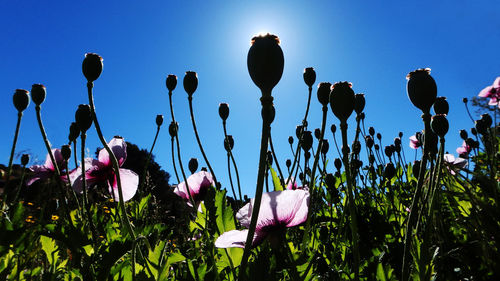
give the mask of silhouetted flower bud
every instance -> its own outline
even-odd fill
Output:
[[[378,151],[380,148],[381,147],[377,144],[374,144],[374,149]]]
[[[69,128],[69,134],[68,138],[69,142],[73,142],[77,139],[80,134],[80,130],[76,122],[72,122]]]
[[[369,127],[369,131],[368,129],[370,135],[373,137],[375,134],[375,129],[373,127]]]
[[[302,125],[297,125],[296,128],[296,136],[299,140],[300,139],[302,132],[304,128]]]
[[[39,105],[43,103],[46,97],[46,89],[44,85],[40,84],[33,84],[32,86],[31,93],[31,97],[33,101],[36,105]]]
[[[434,103],[433,107],[436,114],[443,114],[447,115],[449,111],[449,105],[446,99],[446,97],[437,97]]]
[[[333,174],[329,173],[325,175],[325,182],[329,191],[333,189],[335,189],[336,179]]]
[[[379,141],[381,141],[382,135],[379,133],[377,133],[376,136]]]
[[[482,119],[480,119],[475,121],[475,127],[477,131],[478,132],[482,135],[486,135],[488,127],[486,125],[485,121]]]
[[[321,137],[321,130],[318,128],[317,127],[314,131],[314,134],[315,138],[319,140]]]
[[[313,141],[312,133],[309,131],[304,131],[302,137],[302,139],[301,146],[304,151],[308,151],[311,149]]]
[[[29,162],[30,158],[29,154],[22,154],[21,159],[21,164],[22,166],[26,166]]]
[[[196,91],[198,84],[198,82],[197,73],[192,71],[187,71],[184,77],[183,82],[184,88],[188,96],[192,96],[192,94]]]
[[[396,172],[394,165],[392,163],[388,163],[385,165],[384,172],[384,178],[389,179],[393,178]]]
[[[394,148],[395,152],[400,153],[401,151],[401,143],[397,143],[399,144],[394,144]]]
[[[475,128],[471,128],[471,134],[475,136],[477,136],[477,130]]]
[[[169,91],[173,91],[176,87],[177,83],[177,76],[172,74],[169,74],[166,79],[166,86]]]
[[[357,159],[353,159],[351,164],[354,169],[358,169],[362,167],[363,163],[362,161]]]
[[[273,163],[273,158],[272,153],[271,151],[267,151],[267,161],[268,165],[272,165]]]
[[[463,103],[467,103],[468,101],[468,99],[467,98],[463,98],[462,101]]]
[[[78,127],[81,132],[86,132],[91,126],[93,121],[90,106],[86,104],[80,104],[75,114],[75,120]]]
[[[407,86],[407,90],[408,96],[413,105],[418,108],[424,112],[428,112],[433,104],[437,96],[437,88],[436,84],[434,80],[430,74],[430,68],[424,69],[418,69],[409,73],[406,78],[408,79]]]
[[[325,155],[329,150],[329,143],[327,139],[324,139],[322,140],[321,153]]]
[[[233,135],[227,135],[227,137],[224,142],[224,147],[228,152],[232,150],[234,146],[234,140],[232,136]]]
[[[69,145],[63,145],[61,148],[61,154],[64,160],[68,161],[70,159],[71,155],[71,146]]]
[[[86,53],[82,65],[82,71],[87,80],[87,81],[92,82],[98,79],[102,72],[103,68],[103,59],[98,54],[92,53]]]
[[[290,145],[293,144],[294,140],[292,136],[289,136],[288,141]]]
[[[334,124],[331,125],[331,130],[332,134],[335,134],[336,130],[336,125]]]
[[[419,174],[421,162],[418,160],[417,160],[413,162],[412,171],[413,175],[417,178],[419,177]]]
[[[398,138],[402,138],[403,136],[403,132],[399,132],[398,136],[400,137]]]
[[[16,89],[16,90],[13,96],[13,101],[14,105],[18,111],[18,112],[22,112],[28,107],[30,100],[29,92],[27,90],[21,89]]]
[[[355,103],[355,95],[353,91],[349,82],[338,82],[333,85],[330,95],[330,106],[332,111],[335,115],[341,122],[345,122],[353,112]]]
[[[270,92],[280,80],[283,72],[284,64],[284,58],[282,50],[280,46],[279,47],[280,42],[279,37],[269,34],[252,37],[251,46],[248,53],[247,60],[247,65],[250,76],[254,83],[260,88],[262,92]]]
[[[436,134],[440,137],[444,137],[448,131],[449,128],[449,124],[447,120],[446,115],[442,114],[438,114],[438,115],[433,116],[431,120],[431,128],[435,134]]]
[[[474,140],[471,138],[467,138],[465,141],[466,145],[470,146],[471,147],[475,146],[474,145]]]
[[[158,127],[162,125],[163,123],[163,115],[160,114],[156,116],[156,120],[155,120]]]
[[[350,152],[350,147],[348,146],[342,146],[341,149],[342,153],[345,154],[349,154]]]
[[[176,136],[177,135],[178,127],[178,123],[172,121],[169,126],[169,133],[172,138]]]
[[[219,106],[219,115],[222,120],[225,121],[227,120],[229,113],[229,107],[227,103],[220,103]]]
[[[394,145],[401,145],[401,139],[398,137],[394,139]]]
[[[367,135],[365,138],[366,146],[371,149],[373,147],[374,143],[373,138],[371,136]]]
[[[468,134],[466,130],[462,129],[459,133],[461,138],[464,140],[466,140],[468,138]]]
[[[386,156],[390,158],[392,155],[394,151],[394,149],[393,145],[389,145],[391,146],[385,146],[384,151],[386,155]]]
[[[336,157],[334,161],[334,165],[338,171],[339,170],[340,170],[342,166],[342,162],[341,159],[337,158]]]
[[[286,163],[287,168],[290,168],[292,164],[291,160],[289,158],[288,160],[287,158]]]
[[[481,120],[485,121],[484,122],[484,125],[488,128],[490,128],[492,125],[493,121],[491,117],[488,113],[486,113],[481,115]]]
[[[352,145],[352,148],[353,154],[359,154],[361,149],[361,145],[359,141],[354,141]]]
[[[323,106],[327,106],[329,102],[329,98],[331,90],[331,83],[327,82],[322,82],[318,84],[317,95],[318,100]]]
[[[194,174],[198,168],[198,162],[197,158],[191,158],[188,163],[189,171],[190,169],[191,174]]]
[[[313,67],[307,67],[309,68],[305,68],[304,71],[303,76],[305,84],[309,86],[310,88],[315,83],[316,77],[316,73]]]
[[[355,104],[354,109],[355,111],[358,115],[361,114],[364,109],[365,105],[365,99],[364,94],[360,93],[355,95]]]

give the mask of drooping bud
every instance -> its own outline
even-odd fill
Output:
[[[39,105],[43,103],[46,97],[46,88],[44,85],[40,84],[33,84],[32,86],[31,93],[31,97],[33,101],[36,105]]]
[[[374,149],[378,151],[380,148],[381,147],[377,144],[374,144]]]
[[[187,71],[184,77],[183,82],[184,88],[188,96],[192,96],[192,94],[196,91],[198,84],[198,80],[197,73],[192,71]]]
[[[310,88],[315,83],[316,77],[316,73],[313,67],[307,67],[309,68],[305,68],[304,71],[303,76],[305,84],[309,86]]]
[[[172,121],[169,126],[169,133],[172,138],[176,136],[177,135],[178,127],[178,123]]]
[[[325,155],[328,153],[329,149],[329,143],[327,139],[322,139],[324,140],[320,140],[322,141],[321,152],[324,156]]]
[[[254,83],[260,88],[262,92],[270,93],[280,80],[283,72],[284,64],[284,58],[282,50],[280,46],[279,47],[280,42],[279,37],[269,34],[252,37],[251,46],[248,53],[247,60],[247,65],[250,76]]]
[[[29,162],[30,158],[29,154],[22,154],[21,159],[21,164],[22,166],[26,166]]]
[[[233,135],[227,135],[227,137],[224,141],[224,147],[227,152],[231,151],[233,149],[234,145],[234,140],[232,136]]]
[[[435,134],[436,134],[440,137],[444,137],[448,131],[449,127],[449,124],[445,114],[440,114],[433,116],[431,120],[431,128]]]
[[[176,88],[177,82],[177,76],[172,74],[169,74],[166,79],[166,85],[167,89],[171,92],[172,91]]]
[[[394,139],[394,145],[401,145],[401,139],[398,137]]]
[[[220,118],[224,121],[226,121],[228,117],[229,113],[229,107],[227,103],[221,103],[219,104],[219,108],[218,110]]]
[[[292,145],[294,141],[294,138],[291,136],[289,136],[288,139],[289,144]]]
[[[75,120],[77,125],[79,129],[82,133],[86,132],[91,126],[93,121],[90,106],[86,104],[80,104],[76,112],[75,113]]]
[[[361,114],[364,109],[365,105],[365,99],[364,94],[360,93],[355,95],[355,104],[354,109],[355,111],[358,115]]]
[[[61,148],[61,154],[64,160],[68,161],[70,159],[72,150],[71,151],[71,146],[69,145],[63,145]]]
[[[434,80],[430,74],[430,68],[424,69],[418,69],[409,73],[406,78],[408,79],[407,86],[407,90],[408,96],[413,105],[418,108],[424,112],[428,112],[433,104],[437,96],[437,88],[436,84]]]
[[[27,90],[21,89],[16,89],[16,90],[13,96],[13,101],[14,105],[18,111],[18,112],[22,112],[28,107],[30,100],[29,92]]]
[[[339,170],[340,170],[342,166],[342,162],[341,159],[337,158],[336,157],[334,161],[334,165],[338,171]]]
[[[192,175],[193,174],[194,174],[198,168],[198,162],[197,158],[191,158],[188,163],[188,167]]]
[[[314,131],[314,134],[315,138],[319,140],[321,137],[321,130],[318,128],[317,127]]]
[[[437,97],[435,101],[433,106],[435,114],[443,114],[447,115],[449,111],[449,105],[446,99],[446,97]]]
[[[388,163],[385,165],[384,172],[384,178],[388,179],[392,179],[394,176],[396,172],[394,165],[392,163]]]
[[[349,82],[338,82],[333,85],[330,95],[330,106],[332,111],[338,119],[342,122],[346,122],[349,117],[352,113],[354,109],[355,101],[355,95],[353,91]]]
[[[160,127],[163,123],[163,115],[160,114],[156,116],[156,120],[155,120],[158,127]]]
[[[465,105],[468,101],[468,99],[464,97],[462,100],[462,101]]]
[[[363,163],[361,160],[357,159],[353,159],[351,163],[352,167],[355,169],[360,169],[362,167]]]
[[[329,98],[331,90],[331,83],[327,82],[322,82],[318,84],[317,96],[318,100],[323,106],[327,106],[329,102]]]
[[[82,71],[88,82],[92,82],[98,79],[102,72],[103,68],[103,59],[98,54],[92,53],[89,53],[85,54],[85,59],[83,60],[82,67]]]
[[[301,146],[304,151],[308,151],[311,149],[313,141],[312,133],[309,131],[304,131],[302,137],[302,139]]]

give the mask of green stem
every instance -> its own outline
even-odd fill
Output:
[[[269,142],[270,150],[271,150],[274,161],[278,170],[278,171],[280,178],[280,183],[282,184],[284,183],[284,179],[282,171],[280,167],[279,162],[277,158],[275,153],[273,144],[272,140],[272,136],[270,134],[269,138]]]
[[[157,130],[155,135],[153,143],[149,152],[148,157],[146,161],[145,166],[143,170],[141,182],[139,186],[139,191],[142,191],[143,185],[144,187],[145,179],[146,175],[148,166],[150,162],[152,156],[152,152],[155,146],[160,130],[161,126],[157,126]],[[149,191],[151,191],[150,189]]]
[[[23,112],[19,111],[18,113],[18,117],[16,127],[13,143],[10,156],[9,161],[7,176],[5,187],[7,187],[10,180],[11,172],[12,174],[12,169],[13,159],[17,142],[18,137],[20,129],[21,120],[23,115]],[[5,198],[6,192],[4,192],[4,200]]]
[[[229,152],[235,172],[237,181],[239,197],[240,202],[243,202],[241,188],[239,174],[237,166],[231,149]],[[223,120],[223,126],[225,140],[227,137],[226,122],[227,121]]]

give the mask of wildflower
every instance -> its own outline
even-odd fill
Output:
[[[445,165],[446,163],[448,169],[452,175],[455,175],[457,171],[461,169],[466,167],[468,165],[468,161],[465,159],[460,157],[456,158],[451,154],[446,154],[444,155]]]
[[[200,171],[191,175],[187,179],[189,189],[191,196],[195,202],[197,204],[203,200],[210,186],[216,186],[212,175],[208,172],[204,171]],[[187,205],[192,206],[191,202],[189,202],[190,199],[185,182],[181,182],[174,188],[174,193],[181,197],[188,202]]]
[[[275,191],[262,194],[262,199],[255,232],[252,243],[253,247],[257,246],[264,240],[266,236],[286,230],[286,228],[299,225],[303,223],[307,220],[309,205],[309,192],[306,190],[287,190],[283,191]],[[248,234],[248,229],[243,230],[233,230],[226,232],[219,236],[215,243],[215,247],[222,248],[237,247],[244,248],[246,239]],[[242,226],[249,227],[253,210],[254,199],[240,209],[236,215]]]
[[[497,77],[491,86],[488,86],[481,90],[479,94],[478,95],[479,97],[490,98],[489,103],[487,104],[500,107],[499,98],[500,100],[500,77]]]
[[[410,144],[409,144],[411,148],[416,149],[417,149],[422,146],[421,138],[421,134],[422,133],[418,132],[417,133],[409,138],[410,140]]]
[[[52,215],[51,218],[51,220],[56,221],[59,219],[59,216],[55,215]]]
[[[460,155],[467,155],[471,152],[472,148],[465,142],[467,141],[463,141],[463,142],[462,146],[458,147],[456,150],[456,152]]]
[[[109,154],[105,149],[101,149],[98,155],[98,159],[85,158],[85,164],[86,168],[85,175],[88,188],[99,183],[106,182],[109,190],[115,200],[119,200],[119,194],[116,176]],[[119,168],[119,173],[121,181],[123,200],[126,201],[130,200],[136,193],[139,181],[138,175],[134,172],[128,169]],[[127,157],[126,144],[122,137],[114,137],[108,144],[117,159],[120,167],[122,166]],[[74,190],[78,192],[82,192],[82,181],[81,168],[74,171],[70,177],[74,179],[72,185]]]
[[[32,185],[33,183],[37,181],[51,178],[55,173],[55,168],[52,162],[49,154],[47,154],[46,159],[44,165],[34,165],[29,168],[34,174],[28,181],[26,184],[28,186]],[[60,149],[52,149],[52,153],[57,164],[60,170],[62,170],[64,161],[62,154]],[[64,180],[64,176],[62,179]]]

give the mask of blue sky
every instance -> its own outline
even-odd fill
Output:
[[[406,74],[416,68],[430,67],[438,86],[438,95],[447,97],[450,104],[450,127],[447,149],[452,153],[461,143],[457,130],[472,127],[461,101],[463,97],[472,97],[500,75],[500,24],[498,20],[499,2],[492,1],[272,1],[147,1],[80,1],[3,1],[0,5],[1,42],[0,91],[4,99],[0,106],[3,133],[0,142],[0,162],[7,165],[17,116],[11,101],[15,88],[31,89],[32,84],[41,83],[47,86],[47,98],[42,107],[42,116],[50,141],[55,148],[67,143],[68,128],[78,104],[87,103],[85,80],[81,72],[81,63],[86,52],[96,52],[104,58],[104,72],[95,83],[95,100],[98,117],[107,140],[117,134],[142,148],[150,148],[155,132],[155,116],[162,113],[168,126],[170,116],[165,79],[169,73],[179,76],[179,83],[173,97],[176,117],[180,124],[181,151],[185,164],[193,156],[204,166],[192,129],[186,94],[181,86],[185,71],[192,70],[198,72],[199,86],[194,96],[195,116],[204,147],[220,181],[229,189],[222,126],[217,113],[219,102],[229,103],[228,131],[235,139],[234,153],[239,167],[244,192],[252,198],[255,188],[260,138],[260,92],[248,76],[246,58],[251,37],[260,31],[269,31],[280,36],[285,59],[283,78],[274,90],[276,117],[272,126],[274,143],[283,167],[285,159],[291,158],[287,140],[303,117],[308,91],[302,79],[303,68],[313,66],[317,71],[317,82],[351,81],[355,92],[366,94],[366,124],[382,132],[384,145],[389,145],[401,130],[404,134],[403,141],[408,156],[414,154],[408,147],[408,137],[422,128],[419,111],[411,105],[406,95]],[[17,152],[33,153],[32,164],[43,161],[46,154],[36,121],[34,107],[32,103],[23,116]],[[173,176],[168,129],[164,125],[154,152],[158,163]],[[314,91],[310,113],[310,130],[321,126],[321,110]],[[88,148],[90,156],[100,144],[94,130],[89,130]],[[327,127],[337,121],[330,112]],[[331,160],[337,156],[331,149],[328,155]],[[354,134],[352,124],[350,134],[351,141]]]

